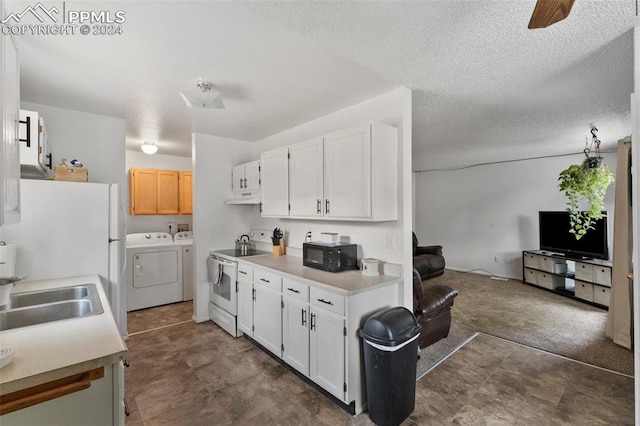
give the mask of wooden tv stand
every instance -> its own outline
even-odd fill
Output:
[[[603,308],[608,308],[610,299],[612,268],[612,262],[607,260],[589,259],[574,259],[555,253],[538,250],[523,251],[523,283],[537,286],[571,298]]]

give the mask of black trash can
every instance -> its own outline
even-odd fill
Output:
[[[360,332],[363,342],[365,377],[369,417],[378,426],[397,426],[410,415],[415,406],[416,367],[417,361],[418,339],[421,328],[411,311],[403,307],[391,307],[378,312],[368,318]]]

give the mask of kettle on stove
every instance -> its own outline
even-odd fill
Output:
[[[243,234],[236,242],[236,250],[238,250],[242,255],[246,255],[250,253],[250,252],[253,248],[252,243],[249,239],[249,235]]]

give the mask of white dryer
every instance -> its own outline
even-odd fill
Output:
[[[151,232],[143,233],[128,234],[126,238],[127,242],[126,247],[127,255],[125,277],[127,284],[127,311],[140,309],[183,301],[182,270],[182,246],[175,244],[170,234],[163,232]]]
[[[194,276],[193,253],[193,235],[192,231],[183,231],[175,234],[174,239],[175,244],[182,245],[182,265],[183,287],[183,301],[193,300],[194,288]]]

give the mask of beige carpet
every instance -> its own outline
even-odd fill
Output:
[[[423,285],[446,284],[458,290],[459,294],[454,303],[452,314],[452,325],[449,337],[423,350],[421,358],[418,362],[418,375],[427,370],[454,348],[462,344],[476,332],[481,332],[586,363],[629,375],[633,375],[633,353],[606,338],[605,331],[607,312],[602,309],[573,300],[539,288],[523,284],[517,280],[497,281],[483,275],[456,272],[447,270],[442,276],[426,281]]]

